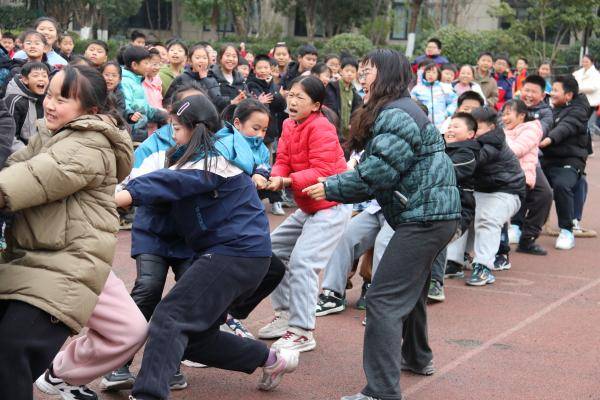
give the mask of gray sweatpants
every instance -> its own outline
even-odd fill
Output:
[[[348,274],[353,262],[368,250],[374,247],[373,266],[373,275],[385,250],[394,232],[384,218],[382,211],[378,211],[374,213],[365,210],[350,220],[345,231],[337,245],[325,269],[324,277],[322,285],[323,289],[329,289],[341,294],[345,292]]]
[[[475,238],[474,243],[474,256],[473,263],[481,264],[491,269],[494,263],[496,254],[500,243],[502,226],[513,216],[518,212],[521,202],[517,195],[500,192],[486,193],[476,191],[474,194],[476,202],[474,225]]]
[[[290,314],[289,325],[307,330],[315,329],[315,316],[319,287],[319,279],[318,275],[321,269],[325,268],[351,217],[352,206],[341,204],[331,208],[319,211],[314,214],[308,214],[299,209],[291,215],[271,233],[272,251],[277,256],[287,265],[285,276],[273,293],[271,299],[275,311],[288,310]]]

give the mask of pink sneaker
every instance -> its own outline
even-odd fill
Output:
[[[263,367],[263,374],[258,384],[258,390],[270,391],[276,388],[279,384],[284,374],[295,371],[298,365],[299,359],[299,351],[286,349],[277,349],[276,354],[277,360],[271,367]]]

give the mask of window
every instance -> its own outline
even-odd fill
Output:
[[[392,30],[390,36],[391,40],[407,40],[409,18],[410,10],[408,5],[404,2],[394,2],[393,7],[394,14]]]
[[[219,13],[219,22],[217,28],[217,32],[222,33],[226,33],[235,32],[235,28],[233,22],[233,15],[229,10],[224,13]],[[210,32],[211,28],[210,22],[209,24],[205,24],[203,28],[205,32]]]

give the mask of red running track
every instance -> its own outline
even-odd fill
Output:
[[[546,258],[512,253],[512,270],[498,273],[496,284],[480,288],[466,287],[462,281],[450,280],[446,283],[446,302],[429,307],[429,334],[438,373],[428,378],[403,373],[401,383],[405,397],[410,400],[441,399],[449,400],[492,399],[528,399],[563,400],[600,399],[599,366],[600,361],[600,242],[596,239],[578,239],[573,251],[558,251],[553,248],[554,238],[543,236],[539,242],[550,251]],[[337,400],[342,395],[357,393],[364,385],[362,366],[363,312],[350,308],[340,314],[319,318],[315,335],[318,345],[314,351],[302,354],[298,371],[285,377],[280,387],[273,393],[261,393],[255,389],[259,374],[247,375],[212,369],[195,369],[181,367],[189,382],[188,389],[172,393],[172,399],[267,400],[302,399]],[[588,164],[589,195],[583,225],[600,232],[600,210],[594,206],[600,197],[600,159],[591,157]],[[129,257],[130,235],[122,231],[114,266],[115,273],[131,288],[135,277],[134,263]],[[247,325],[254,333],[271,318],[270,302],[264,301],[247,321]],[[360,290],[360,278],[355,278],[355,288],[348,292],[350,304],[354,305]],[[101,399],[127,399],[127,392],[117,394],[99,393]],[[136,358],[133,368],[137,372],[141,358],[141,352]],[[282,217],[271,217],[273,227],[282,221]],[[37,399],[44,400],[52,398],[36,392]],[[90,386],[97,390],[98,379]],[[552,221],[556,220],[553,210]]]

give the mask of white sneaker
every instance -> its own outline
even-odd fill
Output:
[[[572,231],[574,235],[579,234],[583,233],[583,229],[580,224],[580,221],[576,219],[573,219],[573,224]]]
[[[284,335],[272,345],[271,349],[283,349],[296,350],[300,352],[312,351],[316,346],[316,342],[312,333],[314,332],[295,327],[290,327]]]
[[[575,239],[573,233],[570,231],[565,229],[561,229],[558,237],[556,241],[555,246],[556,249],[565,250],[569,250],[575,247]]]
[[[299,359],[299,350],[277,349],[277,361],[271,367],[263,367],[263,374],[258,384],[258,390],[269,391],[275,389],[279,384],[284,374],[295,371],[298,365]]]
[[[282,216],[285,215],[285,211],[283,209],[282,203],[280,202],[276,202],[271,205],[271,213],[274,215]]]
[[[285,334],[289,327],[289,312],[285,311],[281,311],[275,313],[273,320],[268,324],[259,330],[258,335],[259,339],[274,339],[282,337]]]
[[[509,227],[508,232],[509,244],[518,244],[522,233],[520,227],[517,225],[512,225],[512,223]]]
[[[207,368],[207,366],[203,364],[189,360],[182,360],[181,363],[182,364],[188,367],[193,368]]]
[[[54,376],[48,370],[35,381],[35,386],[41,391],[47,394],[54,395],[60,395],[63,400],[98,400],[98,397],[96,393],[88,388],[84,385],[80,386],[76,386],[70,385],[61,379]]]

